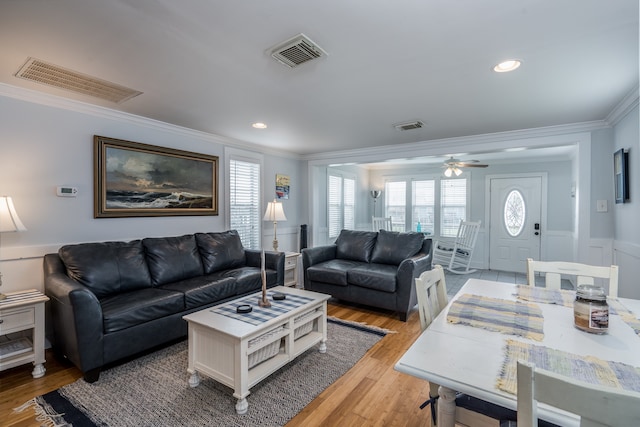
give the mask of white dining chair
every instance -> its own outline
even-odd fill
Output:
[[[392,221],[391,217],[377,217],[373,216],[372,219],[372,231],[376,231],[383,230],[392,231]]]
[[[517,370],[517,427],[531,427],[538,426],[537,403],[544,403],[580,416],[580,427],[619,427],[640,426],[640,393],[600,386],[578,381],[555,373],[537,368],[531,364],[518,361]]]
[[[538,261],[528,258],[527,261],[527,282],[529,286],[535,286],[536,273],[545,273],[545,287],[552,289],[560,289],[562,275],[575,277],[576,286],[585,285],[594,285],[594,279],[600,279],[608,281],[608,295],[611,297],[617,297],[618,291],[618,266],[612,264],[610,267],[604,266],[596,266],[571,262],[551,261]]]
[[[420,318],[421,328],[424,331],[448,303],[448,299],[446,289],[446,284],[444,272],[442,266],[438,265],[434,265],[431,270],[423,272],[419,277],[415,279],[416,293],[418,304],[418,309]],[[431,405],[432,421],[432,426],[435,426],[436,422],[437,400],[439,396],[439,385],[430,381],[430,386],[429,399],[420,406],[421,410],[428,405]]]
[[[461,221],[458,230],[457,235],[455,239],[440,239],[435,242],[433,246],[433,261],[444,266],[444,268],[453,273],[460,274],[468,274],[477,271],[470,268],[470,264],[473,254],[481,222],[482,221]]]

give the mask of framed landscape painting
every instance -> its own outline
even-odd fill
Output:
[[[218,215],[218,196],[217,191],[218,157],[174,149],[98,136],[94,136],[94,218],[111,217],[176,216],[183,215]]]

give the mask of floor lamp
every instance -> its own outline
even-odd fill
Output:
[[[269,202],[263,219],[265,221],[269,221],[273,222],[274,229],[273,250],[278,252],[277,227],[277,221],[286,221],[286,217],[284,212],[282,202],[277,202],[274,198],[273,202]]]
[[[376,214],[376,204],[377,200],[380,196],[381,195],[381,191],[379,190],[371,190],[371,192],[370,193],[374,201],[374,211],[373,215],[375,218]]]
[[[1,234],[6,232],[25,231],[26,229],[18,216],[12,201],[11,197],[5,196],[0,196],[0,250],[1,248]],[[0,300],[4,299],[6,296],[0,292]],[[0,288],[2,285],[2,274],[0,271]]]

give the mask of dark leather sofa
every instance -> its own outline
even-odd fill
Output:
[[[170,342],[187,335],[187,323],[182,316],[261,289],[261,251],[244,249],[236,230],[215,233],[198,233],[176,237],[148,238],[126,242],[84,243],[64,246],[55,254],[44,255],[45,294],[50,297],[49,306],[53,334],[52,343],[55,352],[68,359],[82,371],[86,382],[97,381],[103,366]],[[284,284],[284,252],[265,252],[267,287]]]
[[[406,321],[408,313],[417,303],[415,287],[415,279],[423,272],[432,268],[432,239],[426,239],[422,233],[401,233],[382,230],[375,232],[342,230],[335,244],[304,249],[302,251],[305,289],[329,294],[338,299],[398,312],[400,320]]]

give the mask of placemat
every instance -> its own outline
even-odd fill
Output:
[[[545,288],[525,285],[517,285],[516,298],[528,301],[542,303],[562,305],[566,307],[573,308],[576,292],[569,290],[553,290]],[[636,335],[640,336],[640,321],[632,311],[628,309],[616,298],[608,297],[607,302],[609,306],[610,315],[619,315],[623,321],[633,329]]]
[[[271,307],[265,308],[259,307],[258,302],[259,298],[261,298],[262,292],[259,292],[240,299],[231,301],[212,308],[212,312],[239,320],[255,325],[257,325],[288,312],[309,302],[313,301],[313,298],[290,294],[286,293],[286,299],[276,301],[272,299],[273,291],[267,291],[267,297],[271,303]],[[241,305],[249,305],[254,309],[249,313],[237,313],[236,308]]]
[[[524,285],[517,285],[516,295],[518,299],[535,302],[561,305],[569,307],[573,307],[576,293],[570,290],[555,290],[539,287]]]
[[[534,304],[468,294],[464,294],[453,302],[446,317],[449,323],[460,324],[483,328],[488,330],[525,337],[539,341],[543,340],[543,317],[542,312],[538,306]]]
[[[504,359],[501,371],[496,385],[498,389],[516,395],[517,387],[517,361],[519,360],[531,363],[540,368],[581,381],[593,384],[640,392],[640,368],[618,362],[604,360],[591,356],[582,356],[550,348],[509,339],[506,343],[504,350]]]

